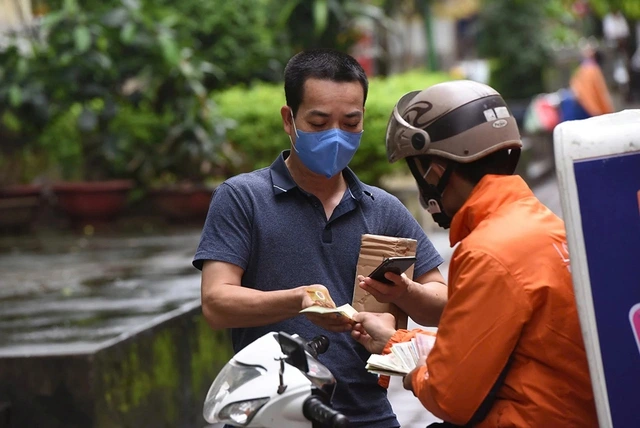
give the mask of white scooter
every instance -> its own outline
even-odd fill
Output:
[[[222,369],[211,386],[205,400],[203,414],[206,421],[210,423],[223,423],[239,427],[284,428],[341,428],[348,427],[349,422],[346,417],[330,407],[329,403],[335,389],[336,381],[331,372],[317,360],[317,355],[326,351],[329,345],[328,337],[319,336],[308,342],[297,335],[292,335],[282,332],[271,332],[254,341],[234,356]]]

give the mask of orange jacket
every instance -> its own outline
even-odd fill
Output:
[[[581,106],[592,116],[594,116],[611,113],[614,111],[610,95],[602,71],[595,61],[586,61],[581,64],[572,77],[570,82],[570,86]]]
[[[477,427],[597,427],[597,418],[587,362],[572,285],[564,223],[538,200],[519,176],[485,176],[452,221],[450,233],[451,246],[461,242],[454,252],[449,270],[449,298],[441,318],[435,344],[425,365],[413,371],[411,380],[414,392],[426,408],[436,416],[462,426],[470,420],[489,392],[512,355],[512,360],[507,376],[487,417]],[[392,343],[409,340],[416,332],[399,330],[384,349],[388,353]]]

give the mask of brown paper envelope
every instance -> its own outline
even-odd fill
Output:
[[[417,241],[409,238],[401,238],[378,235],[366,234],[362,236],[360,253],[357,265],[352,306],[358,311],[363,311],[379,313],[389,312],[396,317],[396,329],[406,329],[408,320],[407,314],[394,304],[378,302],[371,294],[361,289],[358,285],[357,276],[359,275],[368,276],[385,258],[401,256],[416,256]],[[405,273],[409,278],[413,278],[413,265]]]

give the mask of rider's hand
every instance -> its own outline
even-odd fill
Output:
[[[360,312],[353,317],[356,323],[351,333],[352,337],[366,348],[370,352],[376,354],[380,354],[391,337],[396,332],[395,327],[395,319],[393,315],[387,313],[377,314],[379,313]]]
[[[305,316],[313,323],[326,330],[334,332],[343,332],[350,331],[353,326],[353,322],[348,318],[338,314],[325,314],[305,313]],[[336,307],[328,291],[324,285],[317,284],[302,287],[303,294],[302,303],[302,309],[315,305],[332,308]]]
[[[406,274],[398,275],[392,272],[384,273],[386,278],[394,283],[393,285],[386,284],[375,280],[369,277],[358,275],[358,285],[365,291],[373,295],[379,302],[384,303],[394,302],[399,298],[401,298],[414,283],[413,281],[406,276]]]
[[[422,366],[426,365],[426,360],[427,356],[425,355],[421,355],[417,362],[416,367],[410,372],[405,376],[403,378],[403,385],[404,389],[408,390],[413,392],[412,379],[414,371],[421,367]],[[415,396],[415,391],[414,394]]]

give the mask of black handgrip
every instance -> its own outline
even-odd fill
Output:
[[[329,340],[325,335],[321,335],[314,337],[311,341],[307,342],[307,347],[309,347],[311,351],[310,353],[315,357],[320,354],[326,352],[329,346]]]
[[[319,397],[311,396],[304,401],[303,408],[303,415],[310,421],[319,423],[321,427],[332,428],[346,428],[350,425],[348,419],[343,415],[325,404]]]

